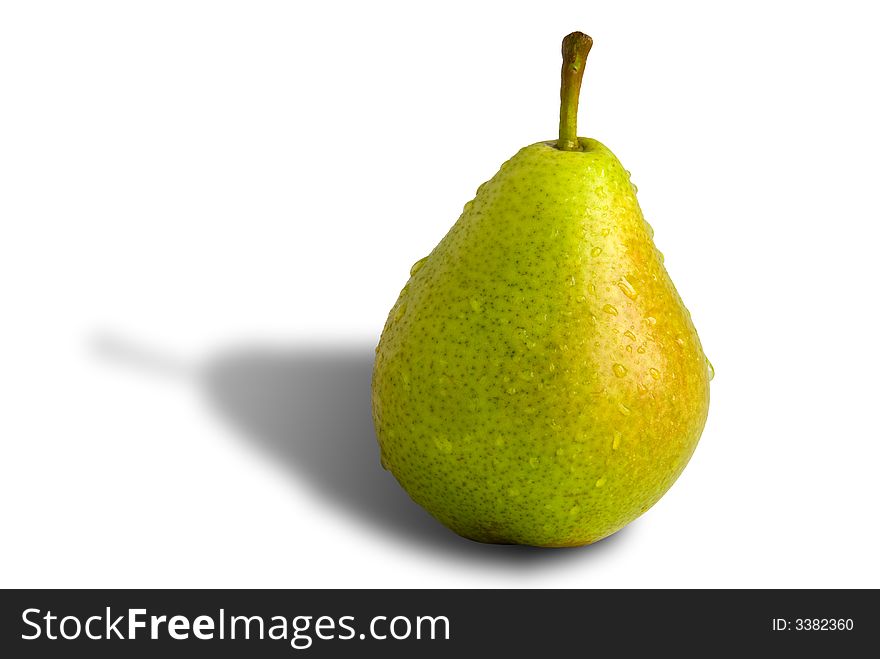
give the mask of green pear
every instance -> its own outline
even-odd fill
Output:
[[[481,186],[451,230],[427,257],[417,262],[390,313],[377,348],[372,383],[372,411],[383,463],[416,502],[456,533],[476,541],[554,547],[590,544],[614,533],[649,509],[669,489],[691,458],[707,418],[711,371],[689,314],[668,275],[640,209],[629,174],[610,150],[594,139],[576,137],[578,94],[591,38],[578,32],[564,39],[560,139],[528,145],[506,162],[492,179]]]

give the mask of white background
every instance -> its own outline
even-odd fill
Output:
[[[870,2],[737,2],[722,10],[713,4],[580,2],[423,3],[161,2],[8,2],[0,11],[0,443],[0,586],[233,587],[880,587],[878,509],[878,265],[879,43]],[[560,39],[575,28],[594,36],[580,112],[580,133],[605,142],[633,173],[641,203],[717,373],[707,427],[691,465],[659,504],[620,533],[591,547],[563,550],[486,546],[459,539],[415,506],[378,463],[369,410],[370,364],[379,332],[411,265],[439,241],[478,186],[521,146],[556,136]]]

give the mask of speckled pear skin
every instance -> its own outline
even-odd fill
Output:
[[[417,503],[456,533],[476,541],[554,547],[590,544],[616,532],[655,504],[680,475],[697,445],[708,413],[710,369],[691,319],[664,267],[626,171],[608,149],[595,140],[579,138],[584,151],[562,151],[545,141],[523,148],[481,187],[456,223],[428,257],[416,263],[386,322],[377,350],[373,375],[372,410],[383,463]]]

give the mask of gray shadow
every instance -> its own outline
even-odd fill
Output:
[[[370,390],[374,348],[369,345],[300,344],[287,347],[245,346],[224,351],[200,365],[191,365],[135,343],[110,335],[101,335],[92,340],[92,348],[101,358],[156,375],[193,383],[204,390],[211,407],[241,440],[290,473],[293,478],[307,483],[320,497],[357,523],[367,525],[439,557],[454,556],[478,562],[488,567],[537,567],[595,558],[610,550],[630,533],[630,526],[601,541],[587,547],[550,549],[509,545],[487,545],[464,539],[447,529],[409,498],[393,476],[381,467],[371,414]]]
[[[295,478],[307,481],[326,500],[345,513],[408,542],[415,543],[433,551],[458,554],[495,563],[547,563],[599,555],[621,539],[623,531],[588,547],[552,549],[503,545],[487,545],[467,540],[448,530],[410,499],[391,474],[381,467],[371,414],[370,389],[374,347],[314,345],[271,349],[256,347],[232,350],[211,361],[203,373],[207,392],[217,411],[238,430],[242,438],[287,468]]]

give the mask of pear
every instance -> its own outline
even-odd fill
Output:
[[[376,353],[372,385],[372,412],[383,464],[416,502],[456,533],[479,542],[558,547],[590,544],[614,533],[649,509],[670,488],[690,459],[706,422],[712,373],[689,314],[668,275],[640,209],[629,174],[610,150],[594,139],[576,137],[578,94],[591,38],[577,31],[564,39],[559,139],[525,146],[482,186],[449,232],[427,257],[417,262],[387,319]]]

